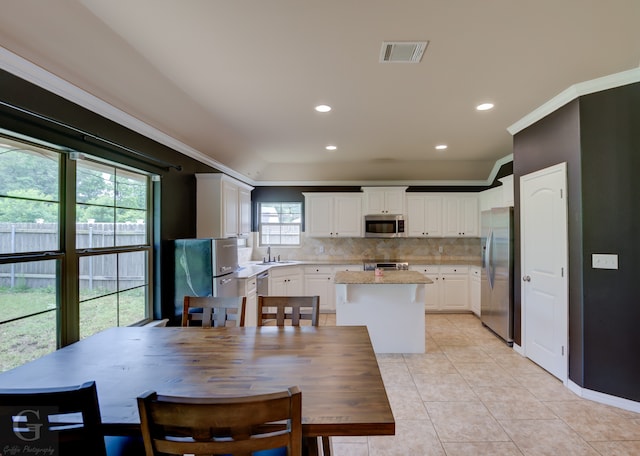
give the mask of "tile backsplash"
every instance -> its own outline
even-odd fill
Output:
[[[366,259],[374,259],[391,260],[398,259],[416,263],[421,261],[436,260],[476,260],[480,258],[480,238],[410,238],[394,239],[362,238],[306,238],[303,233],[300,246],[292,247],[272,246],[271,251],[272,256],[279,256],[283,260],[314,261],[324,262],[329,261],[350,261],[359,262]],[[254,248],[247,248],[245,253],[241,253],[241,258],[251,252],[251,260],[262,260],[266,255],[266,247],[258,247],[257,233],[253,233],[250,243]]]

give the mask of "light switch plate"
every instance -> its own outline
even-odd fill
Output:
[[[618,254],[592,254],[592,269],[618,269]]]

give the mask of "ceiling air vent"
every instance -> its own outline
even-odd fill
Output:
[[[428,44],[428,40],[423,42],[383,42],[380,55],[380,63],[419,63]]]

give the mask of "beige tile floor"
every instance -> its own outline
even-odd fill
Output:
[[[527,359],[517,354],[482,325],[476,316],[468,314],[430,314],[426,316],[426,354],[380,354],[378,360],[396,422],[396,435],[352,438],[336,437],[332,439],[334,456],[418,456],[422,455],[461,456],[553,455],[564,456],[592,455],[613,456],[640,456],[640,414],[630,412],[579,398],[548,373]],[[321,314],[320,325],[335,325],[335,315]]]

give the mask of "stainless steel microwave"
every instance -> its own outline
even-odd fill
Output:
[[[384,214],[382,215],[365,215],[365,237],[374,238],[388,238],[405,237],[405,223],[403,215]]]

